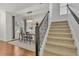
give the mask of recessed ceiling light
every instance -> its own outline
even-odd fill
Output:
[[[31,11],[27,12],[25,12],[29,14],[33,12]]]

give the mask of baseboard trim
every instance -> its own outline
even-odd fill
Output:
[[[10,42],[18,40],[20,39],[18,39],[13,39],[6,42]]]

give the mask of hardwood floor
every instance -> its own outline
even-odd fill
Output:
[[[2,41],[0,41],[0,56],[10,55],[14,55],[14,46]]]
[[[6,42],[0,41],[0,56],[34,56],[36,54],[34,52],[21,48],[17,47]]]
[[[22,48],[16,47],[15,46],[15,50],[14,55],[17,56],[34,56],[36,54],[33,52]]]

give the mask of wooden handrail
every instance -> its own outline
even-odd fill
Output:
[[[67,3],[67,8],[68,8],[72,15],[75,19],[78,24],[79,24],[79,19],[76,14],[72,11],[68,4]]]

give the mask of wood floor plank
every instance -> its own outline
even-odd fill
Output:
[[[0,41],[0,56],[34,56],[35,54],[35,52],[34,52],[21,48],[18,47],[13,45],[6,42]]]

